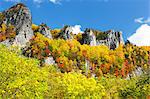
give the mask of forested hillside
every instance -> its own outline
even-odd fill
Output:
[[[17,4],[9,9],[0,13],[0,98],[17,98],[21,99],[32,98],[44,98],[48,99],[55,98],[61,99],[62,98],[76,99],[81,98],[103,99],[120,98],[135,98],[150,99],[150,46],[145,46],[139,47],[127,41],[124,43],[122,36],[122,32],[114,31],[115,30],[104,31],[96,30],[88,28],[82,33],[74,34],[71,26],[66,25],[61,29],[53,29],[49,28],[46,24],[37,25],[32,23],[31,14],[28,8],[23,4]]]

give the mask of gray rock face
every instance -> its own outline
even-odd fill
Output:
[[[60,35],[59,33],[59,38],[62,38],[66,40],[69,39],[73,39],[73,38],[72,34],[71,34],[73,30],[71,26],[64,26],[63,30],[62,28]]]
[[[120,43],[121,44],[124,44],[123,37],[122,38],[122,33],[120,32],[116,32],[112,30],[104,32],[102,32],[95,30],[90,29],[86,29],[84,33],[82,35],[82,39],[81,44],[87,44],[92,46],[101,45],[105,45],[109,47],[110,49],[114,49],[118,47]],[[96,33],[96,37],[95,35]]]
[[[46,37],[50,39],[52,39],[52,36],[50,30],[48,26],[45,25],[47,24],[41,24],[39,27],[38,32],[39,32],[45,36]]]
[[[144,74],[148,74],[150,77],[150,67],[146,69],[146,70],[141,67],[136,67],[134,70],[127,75],[126,79],[130,79],[131,78],[140,76]]]
[[[55,59],[54,61],[53,57],[47,57],[49,58],[45,59],[45,64],[50,65],[54,65],[55,63]]]
[[[97,45],[105,45],[109,47],[110,49],[114,49],[118,47],[120,43],[121,44],[125,44],[124,43],[122,35],[122,32],[116,32],[112,30],[104,32],[107,36],[107,38],[103,40],[97,40]]]
[[[91,29],[86,29],[84,33],[83,35],[82,33],[82,44],[88,44],[92,46],[96,46],[97,45],[96,41],[96,37]]]
[[[7,25],[11,24],[12,25],[15,27],[16,35],[16,37],[12,40],[11,40],[8,41],[8,39],[6,43],[6,41],[2,42],[3,44],[10,45],[15,44],[19,46],[25,46],[28,41],[30,40],[33,35],[32,26],[31,28],[32,24],[31,14],[28,8],[22,4],[18,4],[14,6],[7,10],[3,12],[2,12],[5,18],[4,19],[2,23],[5,23]]]
[[[133,77],[141,76],[142,74],[146,74],[146,72],[142,69],[144,68],[138,67],[136,69],[127,75],[126,79],[129,79]]]

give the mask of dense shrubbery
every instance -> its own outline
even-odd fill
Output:
[[[64,73],[56,72],[57,70],[54,66],[50,66],[40,67],[39,65],[39,61],[34,59],[25,58],[25,57],[20,55],[20,51],[16,50],[16,48],[11,46],[8,50],[5,46],[1,45],[0,46],[0,97],[3,98],[72,98],[94,98],[98,99],[105,98],[128,98],[143,97],[141,98],[148,97],[150,94],[150,76],[146,75],[128,80],[122,79],[122,78],[109,75],[105,76],[106,77],[102,76],[99,78],[88,78],[85,76],[79,73]]]
[[[121,46],[117,49],[113,51],[108,49],[106,46],[96,46],[82,45],[76,40],[62,40],[64,39],[51,40],[45,37],[41,34],[40,33],[36,33],[36,35],[31,39],[29,47],[28,46],[25,50],[24,48],[24,55],[27,56],[33,57],[41,60],[42,61],[46,58],[50,56],[53,56],[58,65],[62,72],[66,72],[82,70],[83,73],[85,73],[86,66],[85,65],[85,60],[89,61],[89,67],[88,71],[90,75],[93,73],[97,75],[95,76],[99,76],[108,73],[116,74],[118,76],[120,73],[121,75],[121,70],[123,66],[124,56],[123,50]]]
[[[126,72],[130,73],[131,72],[138,67],[142,67],[144,70],[148,70],[146,69],[150,68],[150,66],[149,59],[150,61],[149,53],[146,49],[142,47],[138,47],[129,43],[127,43],[124,47],[125,60],[125,64],[126,68],[129,68],[127,69],[128,71]]]
[[[38,67],[39,62],[37,60],[33,59],[25,58],[22,56],[22,57],[13,52],[12,52],[5,47],[1,45],[0,46],[0,96],[3,98],[19,98],[39,97],[43,96],[44,91],[48,90],[47,89],[47,82],[44,80],[47,78],[45,72],[41,72],[43,71],[39,68]],[[14,50],[16,50],[15,48]]]
[[[84,75],[76,73],[63,73],[65,74],[54,75],[53,73],[49,79],[49,85],[53,86],[53,87],[49,89],[49,93],[47,93],[48,97],[53,98],[58,98],[63,97],[71,99],[82,98],[101,98],[105,96],[106,94],[104,87],[93,78],[86,78]]]
[[[141,99],[145,99],[148,98],[148,99],[150,98],[150,74],[149,73],[136,78],[133,78],[126,83],[126,86],[122,86],[122,87],[119,91],[120,96],[126,98],[132,98],[130,97],[135,98],[139,97],[137,98]],[[148,97],[149,95],[149,98]]]
[[[87,44],[82,45],[76,40],[71,40],[55,39],[51,40],[45,37],[41,34],[40,33],[36,33],[34,37],[31,40],[29,45],[24,51],[24,55],[27,56],[33,57],[39,59],[43,64],[44,59],[45,59],[50,56],[53,56],[58,66],[62,72],[66,72],[77,71],[81,70],[82,73],[90,76],[95,73],[97,77],[101,76],[104,74],[113,74],[117,76],[127,77],[125,76],[130,73],[138,67],[141,67],[145,69],[149,68],[149,62],[148,64],[149,57],[148,53],[145,49],[141,48],[138,47],[131,44],[127,44],[123,46],[121,44],[117,49],[113,50],[109,50],[106,46],[93,46],[85,45]],[[86,62],[88,62],[88,66],[86,66]]]
[[[56,73],[54,68],[51,67],[51,66],[39,68],[39,63],[37,60],[33,59],[26,58],[15,53],[13,49],[11,48],[12,51],[8,50],[5,46],[0,45],[0,92],[0,96],[3,98],[35,98],[33,97],[42,98],[46,97],[49,98],[60,98],[64,97],[68,98],[87,97],[101,97],[105,95],[105,90],[103,86],[99,84],[92,78],[87,78],[81,74],[73,73],[66,74]]]
[[[60,35],[58,34],[62,31],[59,29],[53,29],[55,30],[51,30],[51,33],[53,38],[56,38]]]
[[[7,25],[3,23],[0,27],[0,42],[5,40],[8,39],[14,38],[16,35],[16,31],[15,33],[14,26],[12,25],[8,25],[7,27]]]
[[[86,44],[82,45],[77,41],[82,39],[82,34],[74,35],[75,39],[71,40],[55,39],[51,40],[45,37],[40,33],[36,32],[39,27],[33,24],[32,27],[35,33],[34,37],[30,41],[27,47],[21,51],[14,47],[7,48],[0,44],[0,97],[5,98],[72,98],[97,98],[95,99],[108,98],[145,98],[150,96],[150,74],[145,75],[140,77],[133,78],[129,80],[125,79],[128,74],[132,73],[137,67],[141,67],[145,70],[149,69],[150,63],[150,56],[149,47],[138,47],[128,43],[125,45],[120,45],[117,49],[113,50],[109,50],[106,46],[90,46]],[[5,40],[9,38],[10,39],[15,37],[16,33],[13,26],[2,24],[0,28],[0,42]],[[44,61],[48,56],[53,56],[58,66],[45,66]],[[51,31],[53,38],[56,38],[61,31],[62,30],[56,29]],[[97,30],[97,37],[100,33]],[[44,65],[44,68],[39,66]],[[91,78],[93,74],[95,77]],[[24,56],[30,57],[29,59]],[[21,55],[22,53],[26,56]]]

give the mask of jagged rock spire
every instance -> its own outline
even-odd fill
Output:
[[[32,24],[32,20],[30,11],[24,4],[20,3],[18,4],[17,4],[13,6],[7,10],[2,12],[3,16],[4,14],[4,20],[3,18],[2,23],[5,23],[7,25],[13,25],[15,28],[16,33],[16,37],[12,40],[13,39],[9,40],[8,39],[5,41],[1,43],[3,43],[7,45],[17,44],[17,45],[21,46],[25,46],[26,43],[30,40],[33,35],[32,26],[31,28]]]

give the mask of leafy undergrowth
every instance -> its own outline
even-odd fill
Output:
[[[65,98],[70,99],[81,98],[86,99],[84,98],[98,99],[105,98],[103,99],[118,98],[145,98],[149,96],[150,94],[150,75],[144,75],[140,77],[127,80],[117,77],[111,75],[103,76],[102,76],[98,78],[88,78],[82,74],[73,72],[68,73],[64,73],[58,72],[57,68],[54,66],[47,66],[41,67],[39,66],[39,62],[38,60],[21,56],[20,51],[15,47],[6,48],[5,46],[1,45],[0,46],[0,97],[5,99],[6,98],[14,98],[18,99],[31,98],[38,98],[42,99],[43,98],[54,99],[56,98],[61,99]]]

